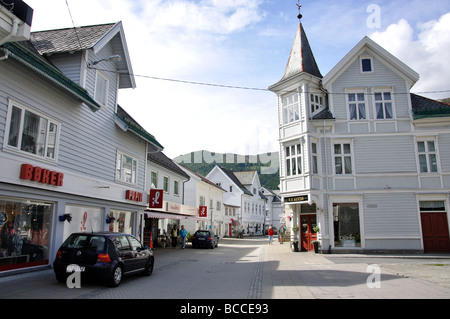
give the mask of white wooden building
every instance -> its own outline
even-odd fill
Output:
[[[368,251],[450,252],[449,225],[450,184],[450,105],[413,94],[409,91],[419,79],[418,74],[368,37],[363,38],[324,78],[320,72],[307,39],[303,26],[300,21],[284,77],[269,88],[278,96],[278,115],[280,150],[281,195],[290,226],[299,226],[299,231],[291,237],[299,242],[301,250],[313,250],[313,240],[319,240],[322,251],[339,252],[351,250]]]

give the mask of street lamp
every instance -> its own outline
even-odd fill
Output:
[[[89,68],[90,67],[94,66],[102,62],[118,62],[122,60],[121,56],[119,55],[113,55],[107,58],[101,59],[88,64]]]

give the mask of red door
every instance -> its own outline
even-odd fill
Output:
[[[316,215],[304,215],[302,216],[301,217],[301,251],[313,251],[314,247],[312,242],[317,239],[317,235],[312,228],[316,226]]]
[[[424,246],[424,252],[450,252],[450,242],[449,231],[446,213],[421,213],[422,231],[423,240]]]

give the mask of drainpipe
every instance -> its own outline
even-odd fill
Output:
[[[1,45],[7,42],[12,38],[17,35],[19,27],[19,23],[22,21],[16,17],[13,20],[13,25],[11,33],[7,36],[1,40],[0,41],[0,45]]]

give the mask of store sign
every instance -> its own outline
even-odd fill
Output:
[[[34,167],[29,164],[22,164],[21,168],[20,179],[27,180],[60,187],[64,185],[63,184],[64,174],[54,171],[52,171],[38,167]]]
[[[199,209],[199,217],[207,217],[207,206],[200,206]]]
[[[150,192],[149,204],[149,208],[157,208],[162,209],[163,207],[163,190],[157,189],[151,189]]]
[[[300,196],[290,197],[285,198],[285,203],[286,203],[303,202],[308,201],[308,195],[304,195]]]
[[[139,202],[141,202],[143,198],[143,194],[142,193],[130,190],[127,190],[126,193],[126,199],[129,200]]]

